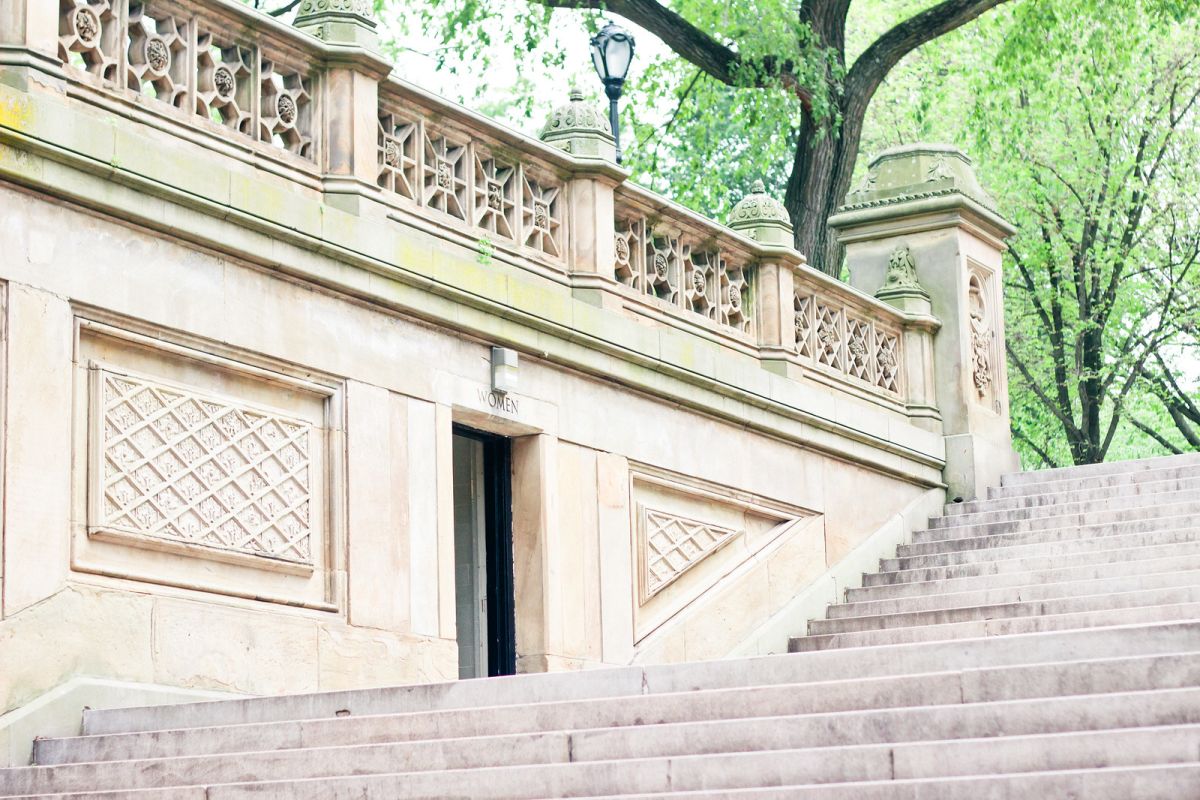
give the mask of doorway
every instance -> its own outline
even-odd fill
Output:
[[[453,432],[453,479],[456,613],[460,679],[515,674],[516,649],[511,514],[511,445],[507,438],[456,425]]]

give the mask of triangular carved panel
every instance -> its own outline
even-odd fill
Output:
[[[740,531],[691,519],[667,512],[643,507],[641,516],[642,570],[640,595],[642,604],[676,580],[706,557],[734,538]]]

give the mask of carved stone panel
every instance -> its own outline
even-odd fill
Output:
[[[982,269],[972,268],[968,283],[968,319],[970,346],[970,372],[975,398],[979,403],[995,408],[997,404],[995,363],[995,334],[991,278]]]
[[[669,512],[643,507],[640,520],[643,548],[640,556],[643,564],[642,603],[676,580],[702,559],[736,536],[739,531],[729,528],[686,518]]]
[[[98,367],[92,371],[94,397],[91,418],[94,451],[90,493],[93,499],[89,529],[193,545],[308,564],[312,563],[312,528],[310,520],[312,427],[308,422],[195,389]]]
[[[635,641],[641,641],[738,570],[749,569],[758,554],[765,553],[799,531],[803,520],[813,517],[811,511],[729,487],[649,466],[630,464],[630,521],[635,575],[633,591],[634,631]]]

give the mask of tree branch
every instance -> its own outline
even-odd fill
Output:
[[[720,42],[656,0],[532,0],[547,7],[581,10],[587,9],[609,12],[620,16],[652,33],[661,40],[674,52],[715,79],[732,86],[745,86],[743,68],[747,65],[742,57],[730,47]],[[788,84],[791,76],[791,84],[803,101],[811,100],[811,91],[806,87],[795,86],[794,69],[792,63],[768,57],[756,62],[759,71],[748,85],[760,88],[769,85]]]
[[[1007,0],[944,0],[936,5],[901,22],[878,38],[859,57],[846,76],[847,93],[862,93],[869,98],[893,67],[906,55],[920,46],[969,22]]]
[[[284,6],[268,11],[267,13],[272,16],[277,17],[287,13],[296,7],[302,0],[292,0]]]
[[[1056,468],[1059,466],[1040,445],[1035,442],[1019,428],[1013,428],[1013,435],[1018,439],[1026,443],[1039,457],[1045,465],[1050,468]]]
[[[1127,419],[1132,425],[1153,439],[1173,454],[1181,454],[1184,452],[1160,434],[1133,416],[1128,416]]]

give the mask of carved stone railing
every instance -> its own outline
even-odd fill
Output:
[[[755,316],[753,287],[754,255],[743,240],[728,229],[676,206],[634,184],[625,184],[618,189],[616,199],[613,276],[619,284],[635,296],[648,301],[655,307],[690,318],[702,320],[755,342]]]
[[[492,246],[508,247],[562,270],[566,269],[567,214],[565,168],[568,161],[559,151],[516,134],[394,78],[380,85],[377,182],[386,202],[428,214],[435,222],[461,229]]]
[[[898,397],[904,396],[903,375],[903,315],[878,303],[871,303],[839,287],[822,286],[817,281],[802,280],[798,273],[794,288],[793,299],[796,357],[804,367]]]
[[[308,36],[228,0],[42,0],[59,5],[58,55],[69,80],[169,116],[178,121],[296,157],[295,162],[315,163],[318,133],[316,42]]]
[[[539,140],[516,132],[392,76],[373,48],[374,30],[369,4],[302,2],[293,27],[232,0],[44,0],[17,0],[47,16],[57,13],[58,37],[33,44],[47,56],[55,52],[68,93],[257,164],[320,193],[324,203],[355,213],[376,215],[424,228],[451,242],[480,250],[482,269],[495,257],[564,285],[578,298],[636,316],[649,324],[699,333],[792,378],[809,378],[902,411],[910,401],[910,384],[929,363],[908,363],[910,315],[806,268],[793,246],[787,211],[758,186],[737,204],[726,227],[631,183],[616,162],[607,117],[576,92],[550,114]]]

